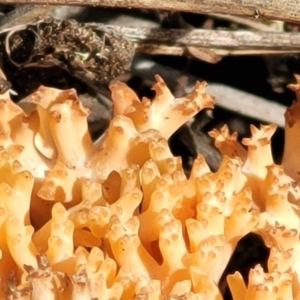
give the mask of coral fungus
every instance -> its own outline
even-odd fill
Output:
[[[158,299],[183,297],[187,299],[223,299],[217,285],[240,239],[251,231],[261,235],[270,251],[267,274],[259,265],[250,271],[248,287],[238,272],[227,277],[234,299],[265,299],[269,296],[284,299],[299,299],[300,269],[298,259],[300,218],[298,184],[294,182],[299,178],[298,155],[290,155],[298,146],[299,100],[286,112],[286,148],[282,166],[275,165],[271,153],[270,140],[276,126],[251,127],[252,137],[242,140],[248,151],[238,142],[235,134],[231,135],[226,127],[210,132],[223,155],[223,161],[215,173],[211,172],[201,153],[195,160],[189,178],[185,175],[180,158],[172,156],[167,140],[178,128],[203,108],[213,108],[214,99],[205,92],[205,82],[198,83],[190,94],[178,99],[173,96],[162,79],[157,75],[154,88],[156,95],[152,101],[145,98],[140,101],[134,92],[123,83],[117,82],[111,85],[114,112],[109,127],[97,144],[93,144],[87,128],[88,110],[83,107],[74,90],[61,91],[53,88],[41,87],[26,100],[34,106],[27,114],[9,99],[9,94],[0,95],[0,251],[0,273],[1,281],[0,298],[17,299],[107,299]],[[298,93],[299,83],[290,87]]]

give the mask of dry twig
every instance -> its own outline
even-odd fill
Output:
[[[214,13],[215,14],[224,14],[258,18],[262,17],[262,18],[300,23],[300,6],[298,0],[275,0],[271,1],[251,0],[235,1],[237,0],[166,0],[5,0],[4,3],[9,4],[20,4],[73,5],[84,5],[110,7],[140,8],[147,9],[152,9],[178,11],[206,14]]]
[[[186,48],[191,47],[211,49],[213,54],[223,56],[228,55],[265,54],[295,53],[300,52],[300,36],[298,33],[286,32],[262,32],[240,31],[211,30],[197,29],[188,30],[184,29],[138,28],[115,26],[110,25],[109,27],[115,30],[121,35],[137,44],[137,51],[146,53],[157,54],[180,55],[184,55],[188,53]]]
[[[262,32],[240,31],[215,30],[195,29],[190,30],[180,29],[168,29],[143,27],[138,28],[119,26],[109,26],[108,27],[115,30],[121,35],[136,43],[141,41],[150,43],[154,41],[161,44],[178,45],[214,48],[239,49],[245,49],[246,47],[254,49],[291,50],[300,49],[300,35],[296,32],[288,32],[283,33],[279,32]]]
[[[13,10],[4,17],[0,22],[0,28],[3,29],[18,25],[29,23],[30,23],[42,15],[46,14],[52,8],[51,6],[41,5],[22,5]]]

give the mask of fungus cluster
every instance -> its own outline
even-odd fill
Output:
[[[139,100],[135,93],[123,83],[117,82],[111,85],[113,104],[113,116],[108,129],[96,144],[92,143],[87,124],[88,110],[83,107],[74,90],[59,90],[42,86],[25,100],[30,107],[26,112],[10,100],[8,92],[0,97],[0,298],[15,299],[154,299],[223,299],[217,286],[222,274],[240,239],[251,231],[261,235],[270,251],[267,273],[258,265],[250,272],[247,286],[238,271],[227,278],[234,299],[300,299],[300,245],[299,240],[300,222],[298,177],[300,173],[300,158],[297,154],[299,141],[300,99],[300,76],[291,88],[297,93],[297,100],[286,113],[286,137],[285,152],[282,165],[274,165],[269,141],[277,126],[251,127],[252,136],[242,142],[246,149],[238,142],[235,134],[230,135],[227,126],[210,133],[223,155],[223,160],[217,172],[211,172],[203,156],[199,153],[188,178],[184,173],[180,158],[172,156],[167,140],[178,128],[202,109],[213,107],[214,99],[205,92],[205,82],[197,83],[193,91],[183,98],[174,98],[160,77],[156,75],[155,98]]]

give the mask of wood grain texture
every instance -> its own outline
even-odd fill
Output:
[[[300,9],[299,0],[3,0],[1,4],[17,4],[35,4],[58,5],[88,5],[93,6],[116,7],[137,8],[166,10],[192,12],[204,14],[209,13],[228,14],[233,15],[253,17],[258,18],[262,17],[268,19],[272,19],[300,23]]]
[[[194,29],[189,30],[183,29],[166,29],[141,27],[137,28],[121,26],[112,26],[108,25],[107,27],[115,30],[119,34],[134,42],[139,42],[141,41],[150,43],[153,42],[169,45],[179,45],[216,48],[220,47],[230,49],[241,49],[245,47],[250,48],[265,49],[269,48],[274,49],[300,49],[300,35],[296,32],[255,32],[238,30],[240,31],[216,30]]]

